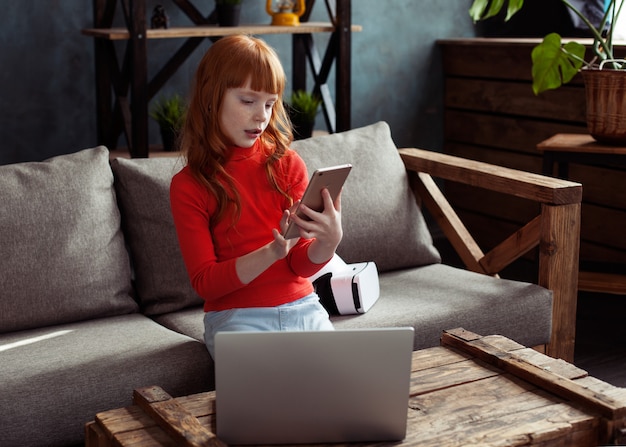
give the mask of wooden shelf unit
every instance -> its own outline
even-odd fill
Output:
[[[330,133],[347,130],[351,128],[351,33],[361,31],[361,26],[351,24],[351,0],[325,0],[330,22],[307,22],[316,0],[306,0],[306,10],[298,27],[274,26],[263,24],[250,24],[234,27],[220,27],[214,24],[214,12],[205,18],[193,5],[190,0],[172,0],[190,18],[194,26],[163,29],[149,29],[146,22],[147,14],[145,0],[121,1],[120,7],[128,28],[113,27],[118,0],[94,0],[94,27],[81,30],[82,34],[94,38],[96,71],[96,95],[98,142],[112,149],[116,149],[119,136],[124,133],[131,157],[148,157],[150,152],[148,138],[149,102],[205,38],[214,41],[224,36],[235,34],[265,35],[276,34],[290,35],[292,39],[292,90],[307,90],[307,65],[313,74],[314,86],[310,90],[322,97],[322,109],[327,128]],[[148,53],[146,40],[151,39],[169,39],[174,38],[187,39],[152,79],[148,79],[147,67]],[[327,33],[331,35],[322,58],[313,41],[314,33]],[[120,68],[114,41],[127,41]],[[335,102],[332,97],[328,83],[332,65],[335,64]]]

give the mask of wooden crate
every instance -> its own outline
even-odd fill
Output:
[[[459,328],[442,334],[442,346],[413,352],[410,394],[408,401],[408,424],[406,440],[393,445],[414,446],[568,446],[586,447],[626,441],[626,389],[618,388],[589,376],[586,372],[565,361],[546,356],[500,336],[482,337]],[[211,392],[173,399],[156,386],[135,391],[136,406],[99,413],[86,427],[86,447],[123,446],[127,447],[220,445],[213,435],[215,428],[215,393]],[[382,443],[363,443],[357,445],[386,445]]]

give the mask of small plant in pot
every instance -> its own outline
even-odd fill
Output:
[[[317,113],[322,100],[317,95],[301,90],[297,90],[292,93],[291,99],[287,106],[289,116],[293,126],[294,136],[295,139],[302,139],[311,137],[315,123]]]
[[[163,97],[157,100],[151,110],[150,115],[159,125],[163,144],[165,151],[173,151],[178,149],[178,138],[185,118],[186,110],[186,103],[180,95],[176,94],[169,97]]]
[[[610,144],[626,144],[626,61],[615,58],[613,40],[614,26],[621,12],[625,0],[609,0],[603,17],[597,24],[568,0],[560,1],[584,23],[593,39],[592,57],[586,60],[586,45],[569,38],[565,43],[559,33],[551,33],[545,36],[542,42],[534,48],[531,54],[532,64],[533,91],[537,95],[547,90],[555,89],[571,81],[579,71],[582,75],[585,83],[587,103],[587,122],[591,135],[598,140]],[[505,22],[523,8],[524,0],[474,0],[468,13],[474,21],[484,20],[496,16],[507,5]],[[609,122],[603,119],[607,114],[609,109],[612,118]],[[616,119],[616,112],[623,115]]]

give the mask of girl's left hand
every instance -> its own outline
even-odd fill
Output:
[[[297,243],[300,238],[285,239],[282,235],[286,230],[289,220],[294,214],[291,214],[297,205],[296,203],[290,210],[284,210],[280,223],[280,232],[277,228],[272,230],[274,241],[270,245],[277,258],[280,259],[284,258]]]

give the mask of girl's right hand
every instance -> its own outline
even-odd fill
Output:
[[[297,203],[289,210],[285,210],[281,218],[280,225],[280,232],[277,228],[272,230],[274,239],[270,244],[272,250],[278,259],[286,257],[290,250],[296,245],[300,238],[285,239],[282,235],[286,230],[292,211],[296,209]]]

